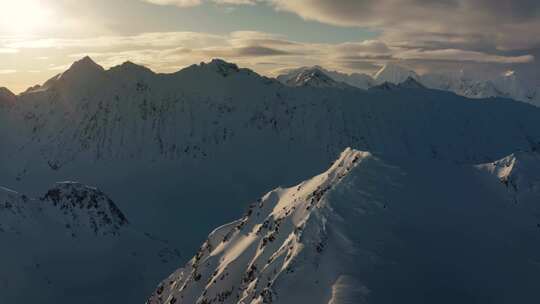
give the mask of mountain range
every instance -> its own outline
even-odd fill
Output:
[[[343,83],[363,89],[368,89],[374,86],[380,85],[386,82],[393,84],[399,84],[410,78],[415,80],[428,88],[453,92],[459,95],[471,98],[482,98],[499,97],[508,98],[540,106],[540,88],[530,86],[513,70],[489,79],[483,79],[469,75],[462,71],[458,73],[428,73],[420,75],[414,71],[392,63],[388,63],[380,68],[373,76],[359,73],[348,74],[336,71],[330,71],[319,66],[307,67],[303,67],[291,70],[277,77],[277,79],[288,85],[297,86],[301,84],[294,79],[300,75],[316,71],[327,76],[338,83]]]
[[[540,109],[530,104],[499,97],[471,99],[445,90],[432,89],[414,74],[400,74],[398,68],[381,76],[402,80],[397,84],[386,81],[374,82],[364,75],[346,76],[319,71],[301,73],[287,83],[263,76],[219,59],[190,66],[172,74],[160,74],[130,62],[106,70],[87,57],[76,62],[66,71],[18,95],[0,88],[0,171],[0,185],[26,193],[27,197],[43,197],[58,180],[79,181],[73,185],[95,185],[112,200],[135,231],[144,231],[168,241],[185,254],[165,272],[160,266],[148,267],[148,276],[135,288],[127,282],[112,285],[84,289],[74,288],[77,301],[123,302],[155,287],[164,274],[185,263],[218,224],[234,221],[250,202],[276,187],[288,188],[326,170],[338,154],[350,147],[339,162],[346,163],[358,156],[362,161],[349,168],[352,174],[333,167],[330,171],[347,177],[312,183],[355,192],[358,200],[349,201],[336,215],[326,209],[339,203],[315,203],[332,218],[328,225],[338,225],[337,214],[357,215],[350,209],[384,207],[377,195],[386,195],[385,181],[398,186],[388,193],[388,200],[401,206],[383,220],[403,219],[404,223],[386,231],[409,227],[429,203],[436,201],[440,207],[457,216],[445,218],[434,206],[418,225],[441,223],[437,231],[455,238],[455,223],[463,222],[475,230],[466,244],[451,238],[454,246],[472,245],[488,232],[477,226],[483,211],[492,212],[489,201],[500,207],[511,196],[513,215],[508,230],[493,230],[514,235],[536,231],[535,212],[515,207],[514,197],[533,195],[509,192],[498,174],[507,157],[531,160],[540,148]],[[223,247],[225,257],[236,251],[247,260],[239,260],[235,275],[243,275],[244,267],[255,258],[254,252],[239,250],[245,245],[252,249],[272,232],[264,230],[249,243],[242,243],[243,235],[251,229],[232,234],[234,241]],[[423,242],[411,235],[394,239],[380,238],[382,245],[396,246],[403,240],[405,249],[402,263],[414,261],[416,245],[431,244],[431,238],[421,233]],[[375,293],[384,289],[382,281],[375,282],[385,268],[368,279],[346,274],[341,283],[360,282]],[[105,268],[118,274],[131,268],[130,259],[120,260],[114,250],[104,252],[102,260],[118,261]],[[73,257],[70,230],[65,227],[51,236],[69,239],[57,250]],[[537,250],[534,234],[525,234],[524,247],[518,253],[528,257]],[[283,198],[283,207],[296,206],[289,199],[294,187],[286,193],[274,192],[269,208]],[[532,189],[529,173],[518,173],[507,180],[519,180],[519,189]],[[5,259],[16,266],[14,274],[23,268],[36,277],[40,272],[23,261]],[[163,243],[150,244],[142,241],[132,246],[143,252],[158,252]],[[344,226],[335,230],[357,241],[367,236]],[[328,289],[338,271],[350,256],[339,256],[342,260],[323,282]],[[206,287],[199,285],[186,289],[190,299],[201,299]],[[233,261],[206,265],[200,279],[209,280],[207,274]],[[502,215],[498,208],[484,226],[493,228]],[[285,213],[272,213],[268,208],[266,217],[249,217],[253,224]],[[247,288],[246,296],[260,297],[261,285]],[[160,300],[179,301],[177,290],[171,290]],[[79,270],[72,267],[58,276],[72,279]],[[536,279],[535,258],[531,256],[528,275]],[[62,295],[62,284],[52,284],[46,291]],[[94,236],[84,220],[84,234],[102,240],[113,236]],[[478,197],[478,208],[468,210],[462,205]],[[470,280],[500,275],[504,269],[485,273]],[[273,286],[266,294],[272,297],[287,293]],[[381,202],[372,206],[359,200],[364,195]],[[345,218],[344,225],[362,223],[362,217]],[[208,289],[214,299],[225,290],[217,286]],[[358,176],[367,183],[344,183],[350,176]],[[438,255],[441,241],[425,249]],[[193,280],[173,277],[177,287]],[[297,190],[303,207],[309,193]],[[365,228],[370,231],[379,227],[368,218]],[[302,212],[294,221],[311,218],[311,212]],[[495,246],[502,239],[489,238],[485,246]],[[456,285],[463,272],[449,273]],[[93,281],[109,276],[115,283],[123,280],[101,273]],[[511,246],[501,251],[496,260],[516,248]],[[469,223],[458,213],[472,211]],[[502,287],[491,281],[482,290]],[[469,281],[455,290],[477,286]],[[261,257],[278,250],[271,245]],[[312,225],[314,229],[327,222],[321,219]],[[525,262],[516,260],[514,264],[520,271]],[[43,252],[43,261],[57,254]],[[234,296],[244,287],[235,283]],[[20,294],[9,302],[20,302],[24,294]],[[91,247],[102,248],[92,242],[80,241]],[[84,285],[86,278],[77,277],[76,282]],[[19,287],[46,285],[33,282]],[[40,303],[58,303],[56,298],[48,302],[41,298]],[[523,286],[523,296],[529,295],[530,290]],[[429,263],[443,263],[442,256]],[[120,277],[137,278],[130,272]],[[413,204],[411,213],[406,213],[408,204]],[[267,264],[256,262],[257,270]],[[440,270],[450,272],[450,268],[441,266]],[[511,295],[520,290],[514,285]],[[472,187],[485,180],[480,188]],[[284,231],[290,236],[290,225]]]

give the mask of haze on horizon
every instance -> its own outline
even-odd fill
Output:
[[[263,74],[273,76],[284,70],[304,65],[319,65],[340,71],[372,73],[387,62],[394,62],[414,69],[418,72],[467,70],[486,75],[500,74],[510,70],[516,71],[532,84],[540,85],[538,57],[540,53],[540,2],[534,0],[502,1],[474,0],[443,0],[439,1],[417,0],[359,0],[299,0],[295,1],[275,0],[60,0],[0,0],[0,6],[5,13],[0,22],[0,84],[18,93],[67,69],[73,61],[88,55],[107,68],[128,60],[144,65],[158,72],[172,72],[188,65],[218,57],[234,62]]]

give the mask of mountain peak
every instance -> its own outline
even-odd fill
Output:
[[[527,192],[540,190],[540,175],[537,173],[540,172],[540,153],[533,151],[518,151],[494,162],[477,166],[478,168],[487,172],[495,176],[510,190],[516,193],[522,194]]]
[[[375,74],[374,79],[379,83],[389,82],[394,84],[398,84],[403,82],[410,78],[418,79],[420,77],[413,71],[396,64],[391,63],[387,63]]]
[[[50,203],[65,215],[71,215],[72,225],[86,225],[96,234],[116,234],[120,227],[127,225],[128,221],[120,210],[108,196],[98,189],[75,182],[58,182],[40,199],[44,203]],[[81,223],[82,219],[87,219],[86,223]]]
[[[399,86],[393,83],[386,81],[378,85],[372,86],[374,87],[369,88],[369,90],[378,90],[391,91],[400,88]]]
[[[0,105],[11,105],[15,103],[17,96],[13,93],[8,89],[4,87],[0,87]]]
[[[86,56],[81,59],[77,61],[76,61],[71,65],[70,70],[73,69],[87,69],[98,70],[103,71],[104,69],[88,56]]]
[[[174,303],[179,300],[184,303],[274,303],[273,298],[281,291],[279,285],[282,280],[288,281],[297,270],[300,275],[312,275],[314,271],[323,276],[334,276],[317,269],[326,252],[343,252],[346,245],[328,232],[338,228],[335,224],[336,216],[328,198],[342,185],[346,184],[348,176],[358,166],[378,160],[369,153],[347,148],[327,171],[291,188],[285,189],[279,188],[268,193],[249,207],[247,214],[241,219],[218,228],[212,232],[197,254],[186,266],[175,273],[159,286],[147,303],[152,304]],[[341,262],[340,258],[331,260],[337,263]],[[282,303],[295,303],[299,301],[286,301]],[[285,293],[279,293],[286,298]]]
[[[78,82],[84,82],[86,85],[90,79],[94,79],[103,75],[105,71],[103,67],[99,65],[95,62],[88,56],[87,56],[73,63],[68,70],[59,75],[54,77],[45,83],[44,87],[48,87],[57,82],[57,81]]]
[[[154,74],[154,72],[145,66],[134,63],[131,61],[126,61],[120,65],[111,68],[109,71],[115,73],[113,72],[118,72],[132,74]]]
[[[332,70],[328,70],[318,65],[307,67],[307,66],[294,69],[287,70],[283,71],[286,73],[277,76],[277,80],[284,84],[289,85],[288,82],[294,82],[294,79],[298,77],[299,75],[307,72],[308,71],[318,70],[323,73],[334,81],[337,82],[339,87],[343,87],[345,84],[349,86],[363,89],[367,89],[373,85],[373,78],[367,74],[357,73],[348,74],[337,71]]]
[[[416,79],[412,77],[409,76],[406,80],[398,85],[400,88],[417,89],[424,89],[427,88]]]
[[[236,73],[240,71],[240,69],[236,64],[232,63],[230,63],[222,59],[214,58],[216,59],[212,59],[209,63],[202,62],[200,65],[201,67],[205,67],[213,70],[218,73],[224,77],[226,77],[232,74]]]
[[[294,77],[288,80],[286,84],[290,86],[297,87],[306,86],[320,88],[331,88],[329,87],[338,88],[343,88],[348,87],[345,83],[341,83],[336,81],[329,76],[319,68],[315,67],[304,70]]]

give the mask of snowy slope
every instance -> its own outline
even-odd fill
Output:
[[[34,199],[5,188],[0,188],[0,242],[10,246],[3,246],[0,255],[0,303],[97,303],[111,303],[122,299],[128,302],[136,302],[147,293],[153,281],[165,274],[168,268],[175,267],[180,259],[178,252],[164,242],[133,230],[125,217],[111,199],[98,189],[71,182],[63,182],[55,185],[40,198]]]
[[[161,283],[149,300],[150,304],[173,303],[292,303],[334,304],[347,303],[534,303],[540,299],[536,284],[540,278],[540,216],[505,200],[484,183],[473,166],[463,166],[437,161],[423,161],[387,162],[369,153],[346,149],[328,171],[293,187],[273,190],[251,205],[243,218],[214,230],[192,260]]]

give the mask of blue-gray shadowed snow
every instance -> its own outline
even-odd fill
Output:
[[[268,193],[250,207],[246,215],[239,220],[214,230],[192,260],[161,283],[149,300],[150,304],[173,303],[301,303],[326,304],[365,303],[533,303],[540,300],[537,284],[540,279],[540,238],[539,173],[534,171],[534,178],[518,166],[509,167],[507,175],[520,176],[520,182],[531,186],[535,197],[517,204],[507,194],[505,184],[500,182],[490,169],[498,163],[479,166],[462,166],[436,161],[413,161],[397,165],[367,153],[347,149],[327,172],[290,188],[279,188]],[[537,168],[540,164],[540,156],[533,154],[519,156],[515,163],[532,159]]]
[[[0,187],[0,241],[3,245],[0,255],[0,303],[110,303],[121,297],[135,301],[145,292],[150,292],[148,286],[152,284],[170,269],[177,266],[180,260],[179,252],[168,244],[149,235],[135,230],[109,197],[98,189],[71,182],[58,183],[37,200],[8,189]]]
[[[220,60],[192,66],[173,74],[156,74],[145,68],[129,63],[105,70],[86,57],[75,64],[66,72],[17,96],[15,103],[7,103],[0,97],[0,118],[0,171],[0,184],[37,197],[46,192],[50,184],[63,180],[75,180],[98,187],[110,196],[138,230],[150,232],[179,246],[182,253],[194,252],[216,224],[233,221],[251,200],[280,185],[292,185],[325,170],[340,152],[348,146],[367,151],[389,163],[404,164],[426,161],[448,166],[469,166],[495,161],[519,150],[532,151],[540,147],[540,108],[508,99],[468,99],[449,92],[430,90],[410,85],[394,85],[389,91],[378,87],[366,90],[350,87],[288,87],[273,79],[262,77],[251,71]],[[95,290],[80,290],[81,302],[96,295]],[[126,302],[124,290],[115,289],[116,295]],[[141,300],[147,296],[141,289],[137,291]],[[156,284],[145,287],[150,291]]]

